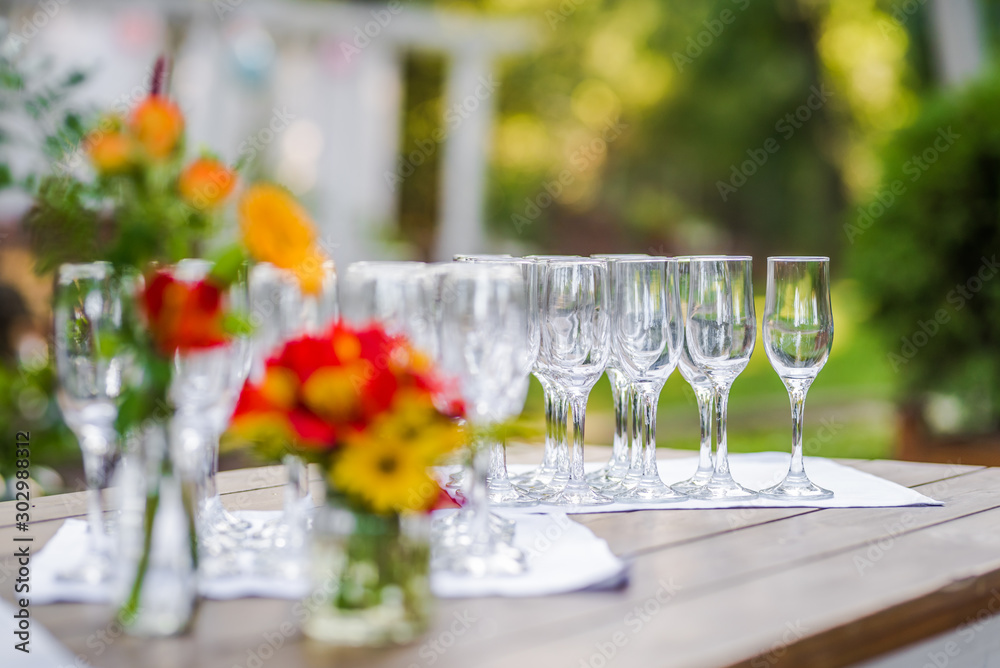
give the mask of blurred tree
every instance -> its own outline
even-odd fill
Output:
[[[960,414],[948,418],[940,427],[970,430],[1000,429],[1000,279],[1000,152],[1000,128],[995,121],[1000,105],[1000,70],[995,68],[963,90],[942,92],[931,99],[911,126],[899,132],[885,149],[881,184],[872,198],[844,223],[845,234],[854,245],[853,271],[873,301],[875,319],[887,341],[886,361],[897,374],[901,401],[923,404],[930,394],[957,396]]]
[[[843,239],[839,222],[848,203],[867,194],[878,181],[877,145],[913,116],[924,61],[910,55],[911,34],[921,34],[924,9],[906,15],[888,0],[781,0],[777,2],[670,0],[436,0],[436,6],[536,18],[541,42],[535,53],[508,61],[504,69],[493,148],[489,217],[495,237],[567,252],[625,249],[685,252],[738,250],[760,255],[779,252],[837,253]],[[439,84],[410,66],[408,99],[419,102],[406,126],[407,149],[440,126],[426,123],[428,110],[440,115]],[[405,236],[425,246],[426,222],[414,227],[414,216],[427,220],[427,202],[405,189],[401,215]],[[432,182],[416,174],[412,188]],[[415,171],[434,171],[433,161]]]

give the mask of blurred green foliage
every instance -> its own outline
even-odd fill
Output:
[[[916,121],[895,136],[884,152],[883,180],[873,197],[850,215],[843,228],[854,245],[852,269],[873,302],[873,321],[881,328],[887,364],[898,374],[899,399],[921,403],[933,394],[956,396],[962,409],[938,426],[945,429],[986,430],[1000,429],[1000,279],[1000,172],[1000,126],[996,121],[1000,103],[1000,69],[994,68],[964,89],[936,95],[926,103]]]
[[[496,241],[552,252],[644,251],[661,252],[823,253],[837,257],[844,241],[839,222],[849,202],[870,190],[878,181],[877,147],[886,136],[912,118],[926,65],[922,43],[925,6],[919,5],[915,15],[892,16],[898,4],[885,0],[779,0],[775,2],[675,0],[435,0],[433,6],[527,19],[538,31],[534,50],[501,62],[499,109],[494,136],[487,217]],[[433,193],[435,162],[418,166],[405,185],[400,212],[405,236],[419,255],[426,255],[437,210],[425,193]],[[404,145],[411,148],[443,126],[440,83],[422,67],[410,67],[407,83],[408,99],[422,101],[419,109],[408,108]]]

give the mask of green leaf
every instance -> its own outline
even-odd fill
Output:
[[[214,265],[210,277],[219,285],[225,287],[237,281],[245,270],[247,259],[242,246],[234,243],[221,249],[210,257]]]

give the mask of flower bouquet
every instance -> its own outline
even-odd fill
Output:
[[[368,646],[409,642],[427,627],[430,612],[428,511],[447,498],[427,470],[467,441],[457,421],[464,411],[424,357],[401,338],[389,336],[378,325],[357,329],[338,323],[321,336],[307,336],[291,341],[268,362],[260,384],[244,386],[231,427],[239,436],[254,442],[261,453],[276,459],[289,450],[320,466],[327,491],[326,502],[314,521],[313,571],[316,588],[305,627],[307,635],[336,644]]]

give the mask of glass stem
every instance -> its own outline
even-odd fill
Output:
[[[219,495],[216,478],[219,464],[219,440],[220,436],[214,432],[211,439],[207,440],[205,452],[206,459],[205,468],[206,474],[204,482],[204,499],[209,502],[219,499]]]
[[[629,464],[629,415],[628,386],[614,381],[611,386],[615,417],[615,429],[611,462],[611,466],[618,468],[627,468]]]
[[[488,476],[494,482],[505,482],[507,478],[506,460],[504,443],[498,439],[491,439],[489,446],[489,469]]]
[[[642,444],[640,434],[640,430],[642,423],[642,409],[639,394],[635,386],[630,384],[626,395],[630,405],[630,419],[629,440],[631,448],[631,458],[629,468],[630,475],[641,475],[642,471]]]
[[[789,395],[791,407],[793,434],[792,452],[788,476],[795,478],[805,478],[803,455],[803,431],[804,405],[809,384],[801,385],[795,385],[789,384]]]
[[[104,509],[103,489],[107,484],[112,458],[115,436],[113,431],[91,427],[84,429],[82,448],[84,469],[87,486],[87,513],[90,545],[92,552],[101,553],[105,551],[106,545],[104,523]]]
[[[557,398],[552,390],[544,387],[545,419],[545,442],[542,469],[546,471],[554,471],[558,469],[558,447],[556,405]]]
[[[569,474],[570,458],[568,439],[568,421],[569,401],[565,395],[560,394],[556,396],[554,410],[556,419],[555,429],[557,453],[557,464],[558,472],[562,474]]]
[[[698,472],[711,472],[713,468],[712,451],[713,391],[709,388],[702,387],[694,389],[698,406],[700,427],[700,442]]]
[[[489,537],[489,503],[487,481],[487,473],[489,453],[485,443],[479,442],[473,442],[469,488],[469,504],[472,515],[472,539],[477,542],[488,541]]]
[[[715,476],[726,478],[730,477],[728,457],[727,430],[727,410],[730,385],[716,389],[715,403],[716,431],[717,446],[716,451]]]
[[[585,476],[584,459],[584,439],[585,429],[586,397],[575,395],[569,401],[572,414],[574,432],[569,467],[570,481],[574,483],[584,483]]]
[[[647,478],[655,478],[658,482],[659,478],[656,457],[656,444],[655,440],[656,430],[657,394],[644,392],[641,396],[644,414],[644,421],[642,426],[643,440],[643,476]]]

